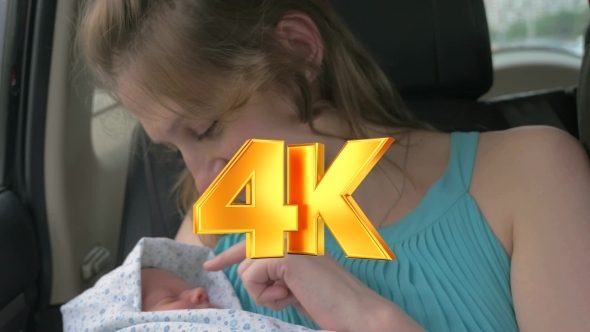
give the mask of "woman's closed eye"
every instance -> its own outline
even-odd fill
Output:
[[[215,120],[209,127],[206,131],[201,134],[198,134],[197,137],[197,141],[201,141],[211,136],[215,131],[219,123],[219,121]]]
[[[195,131],[191,131],[196,135],[196,140],[198,141],[202,141],[212,136],[212,135],[216,133],[216,131],[219,127],[219,122],[220,121],[216,120],[201,134],[197,134]],[[155,143],[162,144],[174,152],[180,157],[182,156],[180,149],[173,145],[174,144],[157,142]]]

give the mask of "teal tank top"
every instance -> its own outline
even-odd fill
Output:
[[[451,134],[451,144],[450,161],[444,174],[430,189],[417,207],[397,223],[378,229],[379,233],[395,254],[396,260],[382,261],[347,258],[329,231],[325,231],[325,249],[343,266],[365,284],[383,297],[395,303],[428,331],[518,331],[510,285],[510,259],[484,218],[469,190],[479,137],[478,133],[464,133],[456,132]],[[257,306],[248,296],[237,273],[237,264],[224,270],[235,289],[244,310],[271,316],[287,322],[317,329],[317,325],[303,317],[292,307],[277,311]],[[245,238],[244,234],[230,234],[222,238],[215,251],[219,253]]]

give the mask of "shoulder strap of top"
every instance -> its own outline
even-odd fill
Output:
[[[451,144],[449,166],[449,170],[453,175],[458,177],[461,180],[465,190],[469,189],[475,163],[477,148],[479,140],[479,132],[453,132],[451,135]]]

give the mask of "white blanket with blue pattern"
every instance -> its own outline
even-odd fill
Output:
[[[123,331],[128,332],[151,331],[184,331],[188,332],[205,331],[309,331],[307,328],[285,323],[277,319],[241,310],[241,305],[229,281],[222,272],[209,272],[202,269],[202,264],[213,256],[213,252],[208,248],[186,245],[166,238],[142,238],[122,265],[101,278],[94,286],[61,307],[65,331],[87,332],[96,331]],[[223,309],[203,309],[145,312],[141,312],[141,271],[142,267],[154,267],[168,271],[180,277],[193,287],[204,287],[208,292],[211,303]]]

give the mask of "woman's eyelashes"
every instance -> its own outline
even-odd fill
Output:
[[[201,134],[198,134],[197,137],[197,141],[201,141],[212,136],[214,134],[219,122],[216,120],[210,125],[206,131]]]
[[[216,120],[208,127],[206,131],[201,134],[199,134],[195,131],[191,129],[187,130],[195,137],[197,141],[202,141],[210,137],[215,134],[219,131],[219,121]],[[182,157],[182,153],[180,149],[174,145],[170,143],[159,143],[164,145],[175,153],[180,157]]]

